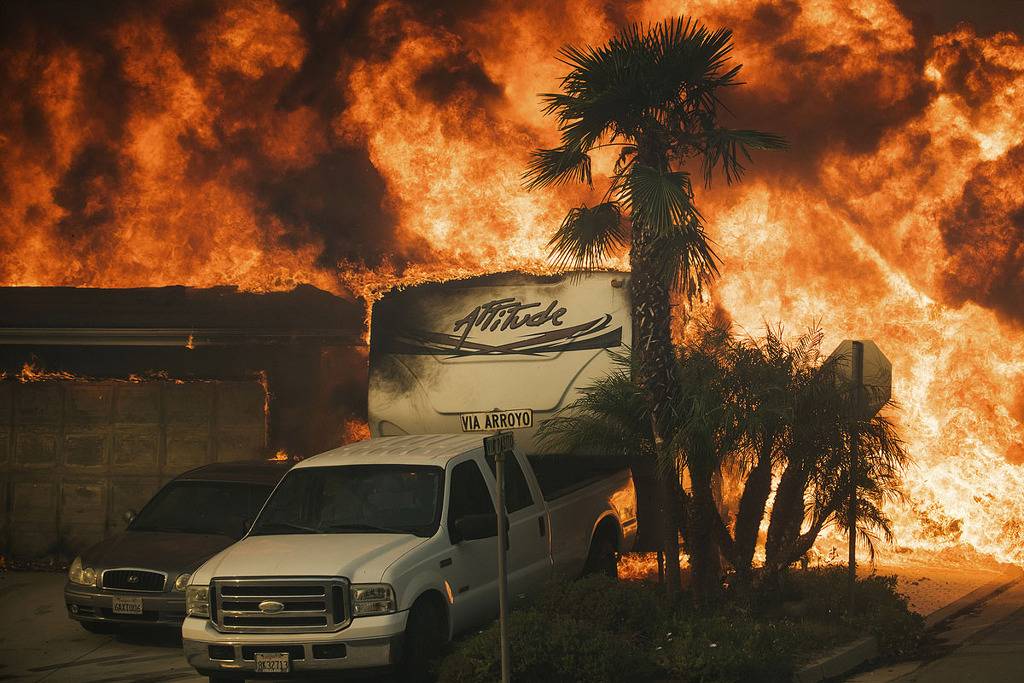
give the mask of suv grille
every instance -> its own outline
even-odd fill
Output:
[[[325,578],[265,579],[215,579],[211,581],[211,620],[218,630],[232,632],[327,632],[339,630],[349,625],[348,583],[345,579]]]
[[[109,589],[148,592],[160,592],[164,590],[167,579],[167,575],[161,572],[137,569],[109,569],[102,572],[102,588]]]

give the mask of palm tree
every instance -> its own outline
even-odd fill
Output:
[[[611,253],[629,244],[635,363],[634,379],[648,407],[655,463],[636,452],[630,455],[639,488],[653,468],[661,507],[661,545],[668,558],[666,584],[671,594],[678,588],[678,529],[672,521],[677,503],[679,454],[671,450],[676,363],[671,341],[671,294],[677,290],[692,298],[717,275],[717,260],[696,207],[688,162],[697,162],[706,185],[719,170],[729,184],[741,179],[751,150],[784,148],[785,140],[775,135],[721,126],[722,90],[739,84],[740,65],[730,65],[733,35],[729,29],[711,30],[693,19],[676,18],[650,26],[632,25],[601,46],[563,47],[559,58],[569,69],[558,92],[542,95],[546,114],[556,116],[561,137],[558,147],[536,150],[524,178],[529,189],[568,182],[592,185],[591,152],[598,147],[617,146],[618,158],[601,204],[573,208],[551,240],[552,258],[565,268],[595,268]],[[693,547],[690,563],[706,566],[718,558],[714,546]],[[699,470],[695,487],[711,486]],[[640,519],[642,528],[649,537],[649,520]]]

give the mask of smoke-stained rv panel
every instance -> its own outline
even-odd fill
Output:
[[[624,273],[608,272],[561,276],[536,276],[511,273],[415,287],[385,295],[373,308],[369,384],[369,419],[372,436],[445,432],[482,431],[505,428],[516,429],[517,443],[529,453],[538,450],[533,438],[539,425],[577,397],[579,389],[613,369],[612,353],[624,350],[631,340],[627,277]]]

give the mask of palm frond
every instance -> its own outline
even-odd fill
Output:
[[[743,163],[751,161],[751,150],[773,150],[786,149],[788,145],[787,141],[779,135],[751,130],[738,130],[723,128],[713,128],[704,132],[699,144],[701,151],[701,161],[705,184],[709,186],[716,168],[720,168],[727,183],[731,185],[741,179],[746,169]]]
[[[623,208],[630,212],[633,222],[651,230],[657,235],[670,235],[677,226],[684,226],[700,221],[700,216],[693,204],[693,191],[689,174],[682,171],[659,170],[636,162],[622,180],[621,189]]]
[[[559,268],[589,270],[599,267],[602,262],[615,251],[625,246],[627,238],[622,222],[621,210],[617,202],[605,202],[592,207],[582,206],[571,209],[548,244],[551,250],[549,257]]]
[[[705,287],[719,275],[718,266],[719,259],[712,246],[712,242],[705,232],[701,222],[695,213],[688,224],[673,226],[667,233],[657,236],[654,241],[658,267],[663,281],[669,283],[674,290],[683,293],[691,301],[701,293]]]
[[[556,185],[570,181],[592,185],[591,164],[590,156],[577,147],[569,148],[559,147],[551,149],[539,149],[534,151],[532,160],[523,176],[526,189],[531,190],[550,185]]]

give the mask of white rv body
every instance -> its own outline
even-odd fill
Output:
[[[424,285],[390,293],[375,304],[372,314],[368,414],[371,436],[481,431],[514,428],[517,446],[529,455],[546,450],[535,439],[538,426],[578,397],[580,389],[614,369],[613,353],[623,353],[631,342],[631,332],[628,273],[600,272],[558,276],[536,276],[514,273],[494,275],[453,282]]]

